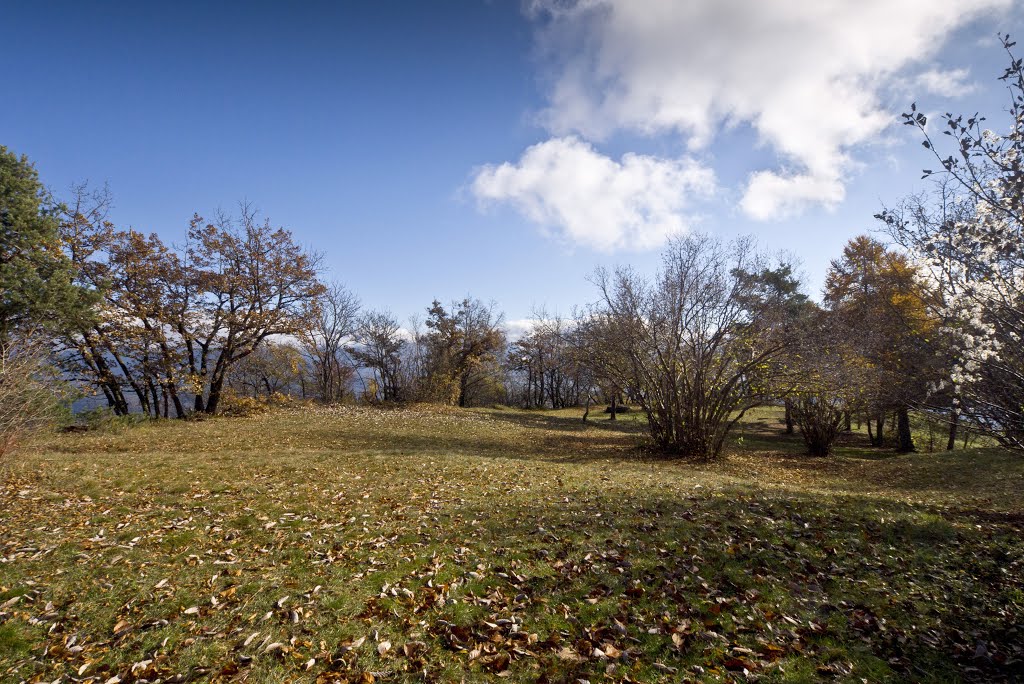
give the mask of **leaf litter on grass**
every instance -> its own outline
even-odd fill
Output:
[[[48,440],[13,471],[0,497],[0,680],[41,682],[244,681],[769,681],[1011,681],[1024,676],[1021,514],[1010,499],[975,478],[953,493],[919,480],[943,464],[952,470],[981,459],[1004,480],[1020,477],[1019,463],[995,453],[968,453],[938,464],[932,457],[878,462],[880,478],[853,456],[804,467],[792,453],[734,450],[723,464],[699,465],[648,458],[639,450],[633,426],[585,425],[566,412],[468,411],[414,407],[394,410],[350,408],[279,412],[248,419],[146,425],[118,434],[63,435]]]

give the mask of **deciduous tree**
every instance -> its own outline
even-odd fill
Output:
[[[789,392],[787,396],[793,419],[807,447],[809,456],[828,456],[850,413],[863,407],[865,394],[872,388],[873,376],[861,361],[856,346],[858,332],[850,326],[851,321],[837,312],[822,309],[812,304],[807,304],[790,332],[792,343],[787,354]]]
[[[375,387],[373,399],[387,402],[400,401],[406,398],[402,365],[403,353],[406,343],[402,336],[401,327],[397,319],[388,311],[369,311],[360,316],[355,335],[355,342],[350,348],[350,352],[356,362],[374,374]]]
[[[420,389],[423,398],[464,406],[471,405],[486,396],[494,396],[501,388],[501,359],[505,351],[506,340],[502,325],[503,316],[498,312],[495,303],[486,304],[478,299],[468,297],[451,305],[449,312],[437,299],[431,304],[425,324],[427,329],[420,341],[424,351]]]
[[[869,415],[869,431],[876,446],[884,442],[885,416],[891,412],[897,415],[897,450],[905,452],[914,451],[908,411],[925,396],[932,365],[927,339],[936,327],[936,321],[928,313],[927,300],[930,295],[918,276],[918,271],[905,255],[890,249],[877,240],[865,235],[849,240],[841,257],[833,261],[827,276],[824,295],[825,302],[833,311],[842,316],[848,329],[855,331],[855,349],[863,366],[869,369],[874,377],[871,390],[866,398]]]
[[[904,116],[905,123],[919,130],[924,147],[933,153],[939,168],[925,170],[924,175],[942,178],[963,199],[937,202],[916,211],[885,210],[877,216],[911,251],[940,294],[938,312],[943,332],[951,342],[952,360],[949,378],[953,398],[973,425],[988,431],[1006,446],[1024,450],[1024,259],[1024,62],[1014,56],[1009,36],[1001,37],[1010,62],[1001,77],[1010,93],[1007,129],[1001,134],[985,126],[985,117],[945,114],[929,126],[927,117],[914,106]],[[939,129],[945,136],[932,136]]]
[[[316,395],[325,403],[339,402],[344,399],[354,374],[353,365],[346,348],[356,331],[358,323],[359,302],[357,297],[340,283],[331,283],[311,304],[306,326],[298,333],[304,348],[312,363]]]
[[[751,280],[743,274],[760,273],[765,266],[748,239],[727,244],[699,235],[673,238],[663,254],[661,271],[650,280],[629,269],[598,270],[595,279],[602,296],[592,315],[599,323],[595,349],[605,373],[640,403],[655,441],[663,451],[703,459],[719,457],[727,434],[747,410],[771,400],[774,375],[783,369],[776,363],[788,344],[785,336],[762,335],[757,332],[776,328],[783,313],[776,305],[762,306]]]
[[[305,330],[310,306],[325,289],[316,277],[320,256],[299,246],[288,231],[257,220],[255,212],[245,205],[238,220],[222,216],[210,224],[196,216],[191,223],[186,244],[180,249],[167,248],[155,234],[147,236],[135,230],[117,230],[106,221],[101,208],[70,211],[62,230],[78,279],[101,297],[90,318],[84,317],[65,333],[65,347],[78,370],[90,376],[115,411],[123,413],[132,409],[124,390],[128,387],[142,410],[153,415],[168,415],[170,404],[179,417],[188,412],[183,395],[192,394],[194,411],[216,412],[230,367],[255,352],[264,341],[276,335],[291,336]]]

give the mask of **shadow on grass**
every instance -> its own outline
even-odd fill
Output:
[[[678,498],[643,491],[622,497],[594,496],[558,504],[525,504],[515,507],[515,515],[494,522],[493,538],[480,540],[535,559],[534,567],[551,567],[528,583],[530,592],[563,607],[592,602],[607,606],[605,613],[583,609],[563,629],[568,644],[619,624],[630,626],[628,636],[641,645],[646,659],[685,669],[693,664],[712,665],[715,639],[763,652],[763,644],[777,644],[786,660],[814,662],[820,679],[832,679],[828,666],[847,667],[872,681],[1017,681],[1024,673],[1020,650],[1021,627],[1024,622],[1024,577],[1004,569],[1024,552],[1019,519],[987,520],[983,529],[972,524],[952,524],[928,507],[864,498],[784,497],[735,488],[722,496]],[[690,625],[681,642],[669,638],[671,629],[647,628],[651,625]],[[581,664],[573,676],[596,675],[593,665]],[[479,509],[465,512],[466,519],[485,517]],[[971,512],[961,511],[965,523],[975,522]]]
[[[507,440],[486,438],[478,435],[461,435],[453,434],[438,436],[395,435],[388,438],[388,451],[401,454],[418,454],[434,452],[456,452],[478,457],[541,461],[568,464],[581,464],[612,459],[621,461],[656,460],[639,436],[634,440],[613,436],[606,436],[583,431],[573,432],[567,430],[557,435],[533,435],[519,443],[511,443]]]
[[[586,423],[581,417],[546,411],[498,411],[488,414],[494,419],[521,427],[570,432],[581,432],[591,428],[618,433],[646,434],[646,422],[642,415],[634,412],[620,415],[617,420],[610,420],[608,414],[593,409]]]
[[[735,437],[742,437],[746,447],[798,455],[806,455],[806,446],[798,430],[790,434],[785,433],[784,423],[775,416],[754,418],[740,423],[735,430]],[[855,431],[839,431],[833,446],[835,455],[866,460],[882,460],[899,455],[889,446],[875,447],[871,445],[866,433]]]

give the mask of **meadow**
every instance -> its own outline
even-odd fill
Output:
[[[47,436],[11,462],[0,487],[0,681],[104,683],[214,681],[277,682],[714,682],[886,682],[1021,681],[1024,673],[1024,459],[989,447],[904,455],[868,447],[864,433],[845,435],[832,458],[804,457],[799,436],[783,435],[777,410],[756,411],[730,438],[725,459],[711,464],[666,459],[649,451],[636,414],[613,421],[597,413],[584,425],[578,411],[466,410],[416,406],[392,409],[348,407],[278,409],[252,417],[107,425],[97,430]]]

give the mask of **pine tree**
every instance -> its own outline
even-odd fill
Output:
[[[72,317],[81,314],[89,305],[89,295],[73,283],[72,265],[62,249],[59,234],[58,210],[39,179],[37,171],[25,156],[19,156],[0,145],[0,340],[7,339],[19,328],[41,325],[58,325]]]

